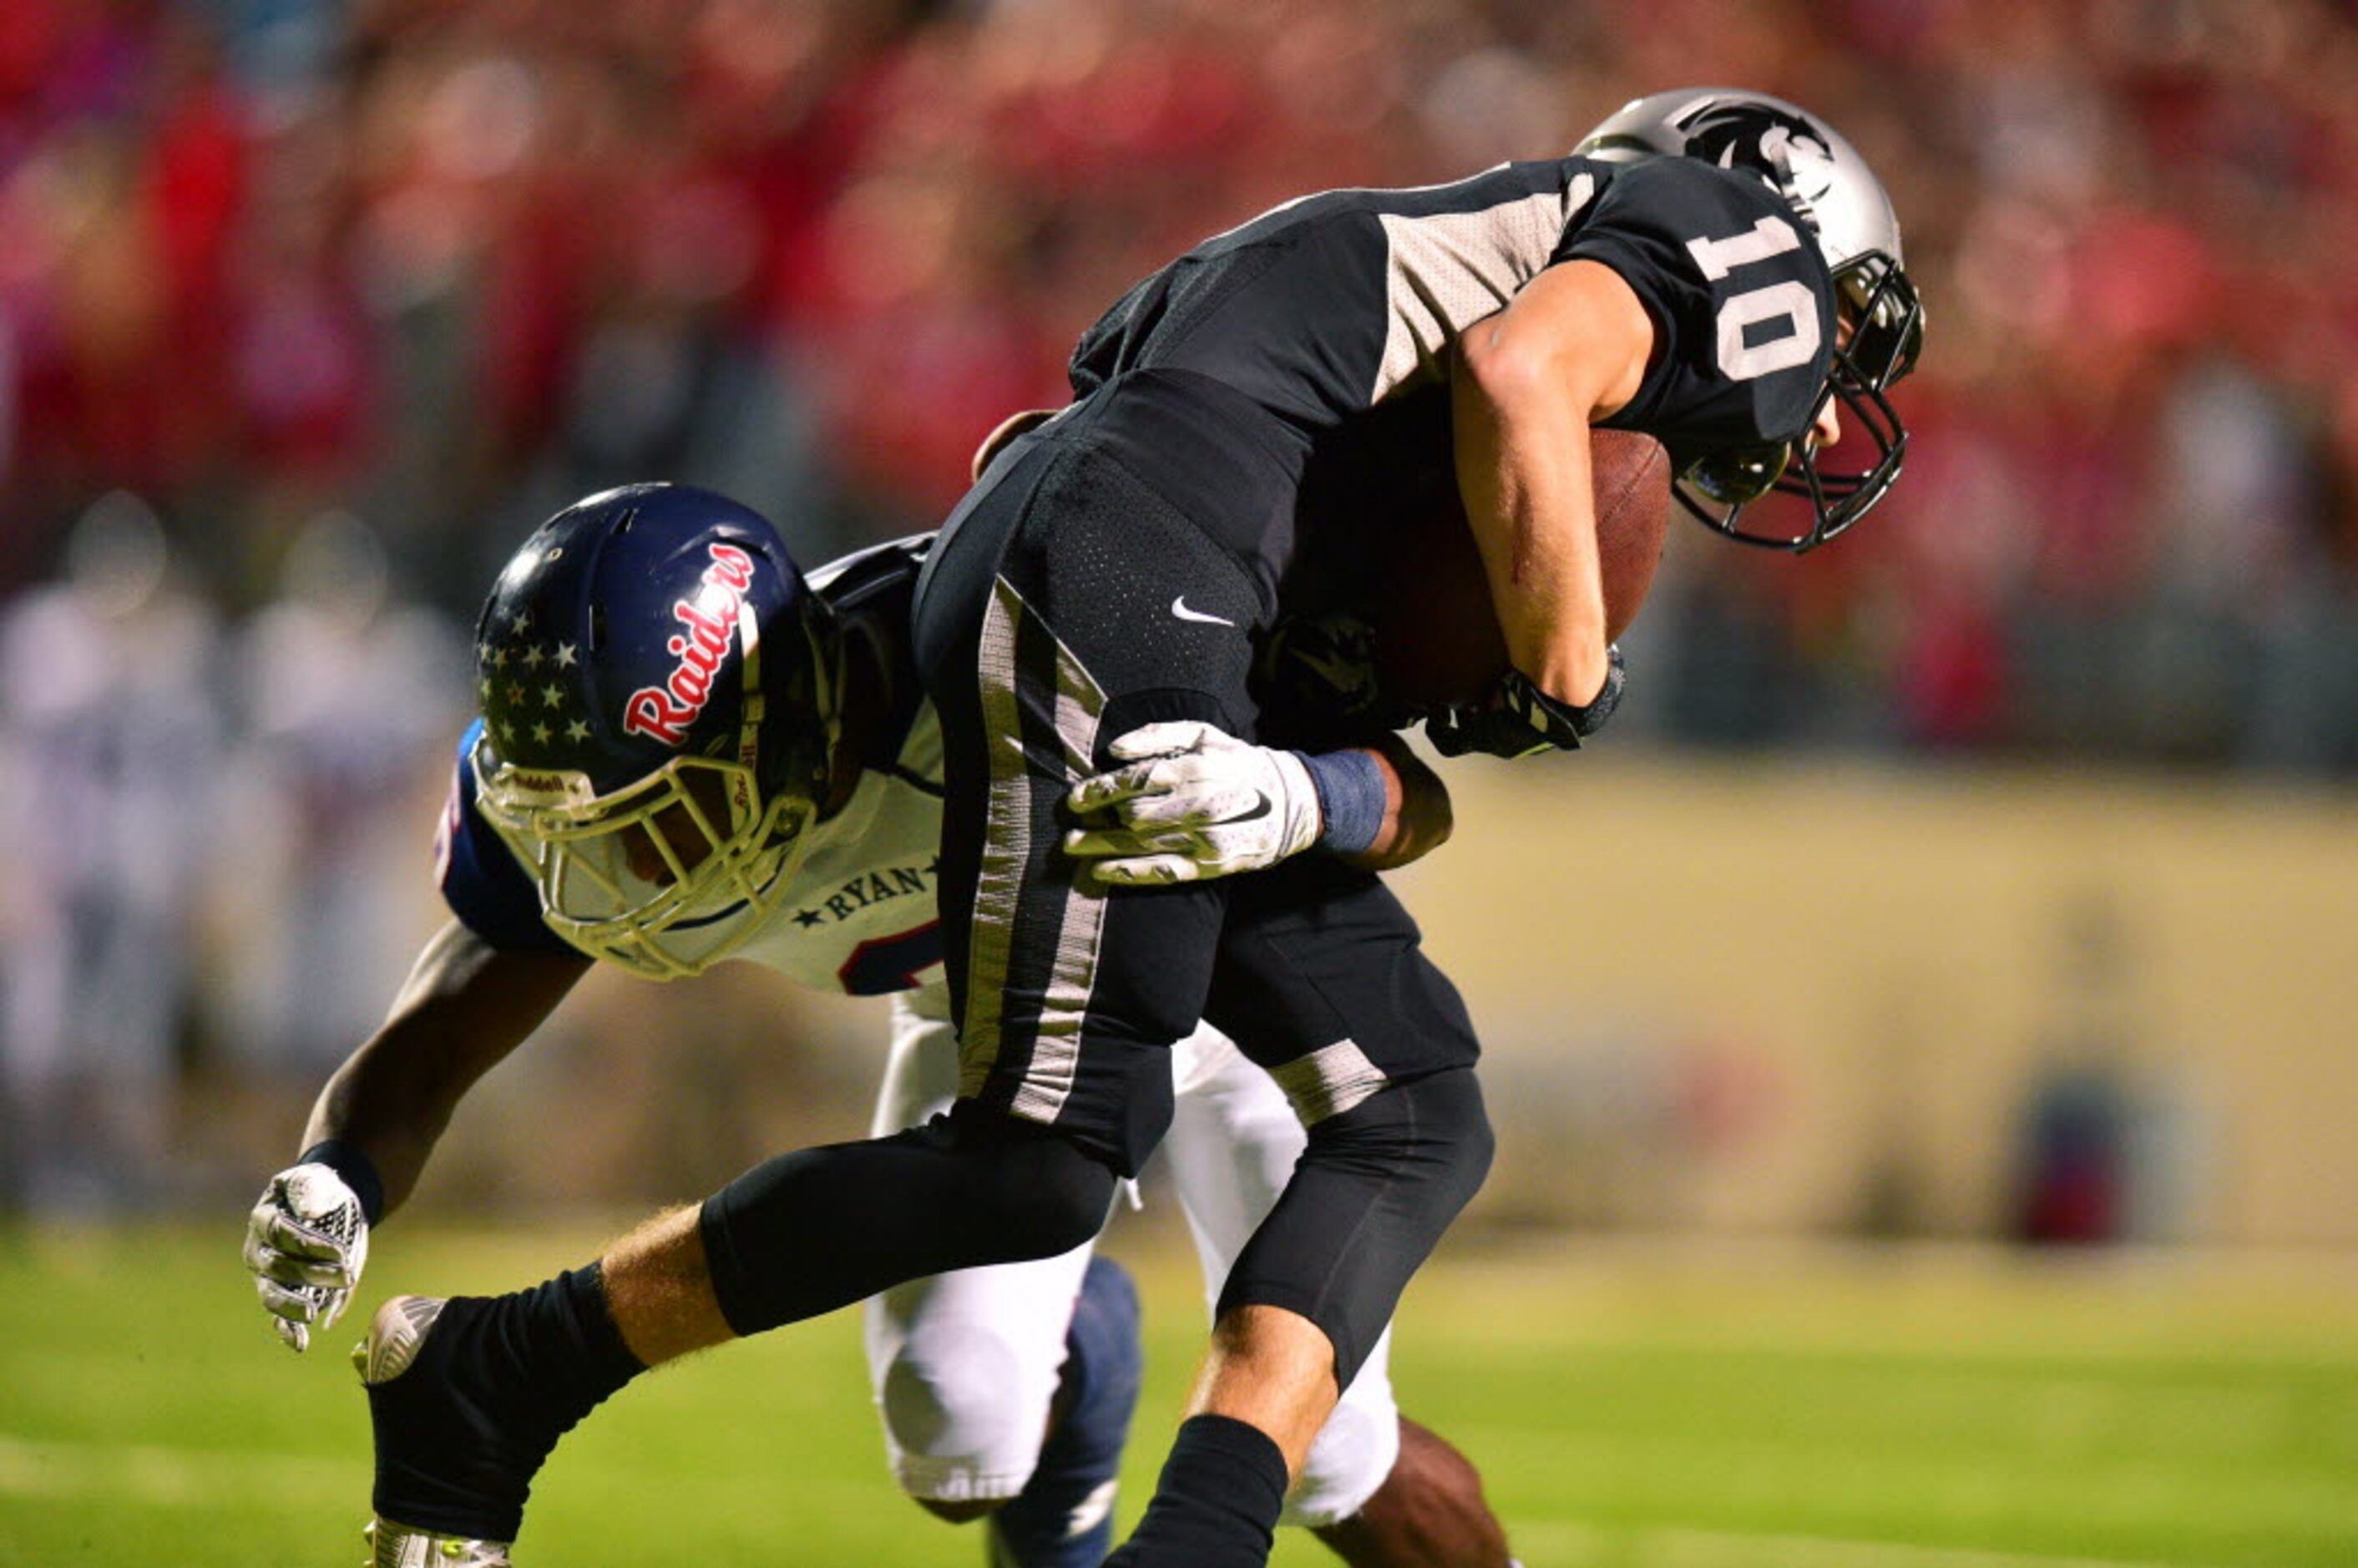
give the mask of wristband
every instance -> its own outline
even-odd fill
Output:
[[[1577,749],[1581,741],[1600,729],[1617,706],[1626,684],[1626,665],[1617,645],[1607,645],[1607,674],[1597,696],[1585,705],[1574,705],[1548,696],[1519,670],[1510,668],[1498,685],[1500,705],[1526,723],[1549,744],[1564,750]]]
[[[364,1218],[373,1227],[381,1220],[384,1209],[384,1190],[382,1179],[372,1159],[355,1144],[342,1140],[330,1139],[311,1146],[300,1155],[297,1163],[320,1163],[335,1171],[358,1198]]]
[[[1323,824],[1316,846],[1336,854],[1355,854],[1371,848],[1380,832],[1385,819],[1388,791],[1381,765],[1372,752],[1353,749],[1325,753],[1296,752],[1314,784]]]

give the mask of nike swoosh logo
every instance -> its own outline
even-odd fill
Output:
[[[1172,614],[1176,618],[1185,622],[1217,624],[1232,627],[1237,624],[1233,621],[1215,615],[1193,611],[1186,607],[1182,595],[1174,598],[1171,609]]]
[[[1256,791],[1256,804],[1252,808],[1237,816],[1223,819],[1221,825],[1225,826],[1255,820],[1270,815],[1274,808],[1274,803],[1265,792]]]

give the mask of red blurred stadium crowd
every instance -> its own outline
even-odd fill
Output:
[[[523,527],[579,491],[628,478],[696,479],[764,507],[810,555],[932,524],[959,492],[974,442],[1010,410],[1059,400],[1070,340],[1125,285],[1188,243],[1305,189],[1447,179],[1506,157],[1552,155],[1629,96],[1679,83],[1732,81],[1787,94],[1824,114],[1866,150],[1898,201],[1931,324],[1923,370],[1900,397],[1915,432],[1908,478],[1859,535],[1797,563],[1683,536],[1632,653],[1633,678],[1660,686],[1651,720],[1680,740],[2087,754],[2358,774],[2358,25],[2336,0],[8,0],[0,34],[0,594],[52,574],[73,521],[109,491],[145,496],[207,596],[234,613],[262,603],[304,524],[341,508],[374,528],[399,579],[461,616]]]

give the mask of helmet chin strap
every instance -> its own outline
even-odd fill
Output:
[[[743,655],[742,698],[741,704],[741,721],[736,760],[758,780],[759,729],[765,717],[766,700],[761,680],[759,625],[750,604],[741,596],[737,607],[737,618]]]

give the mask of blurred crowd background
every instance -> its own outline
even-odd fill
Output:
[[[1922,369],[1899,397],[1914,433],[1907,479],[1860,534],[1800,563],[1681,536],[1634,645],[1630,746],[1676,755],[1972,760],[2346,792],[2358,769],[2358,17],[2333,0],[8,0],[0,9],[0,1020],[7,1093],[0,1189],[37,1206],[184,1196],[209,1148],[233,1185],[293,1141],[311,1087],[374,1022],[430,912],[424,845],[467,700],[468,624],[492,570],[531,523],[588,489],[645,477],[700,481],[763,508],[809,560],[938,521],[980,436],[1011,409],[1060,402],[1069,341],[1123,287],[1195,240],[1304,189],[1445,180],[1505,158],[1555,155],[1629,96],[1682,83],[1750,84],[1817,109],[1862,146],[1897,199],[1931,326]],[[605,1070],[659,1080],[640,1043],[606,1045]],[[644,1032],[659,1011],[629,999],[605,1014]]]

